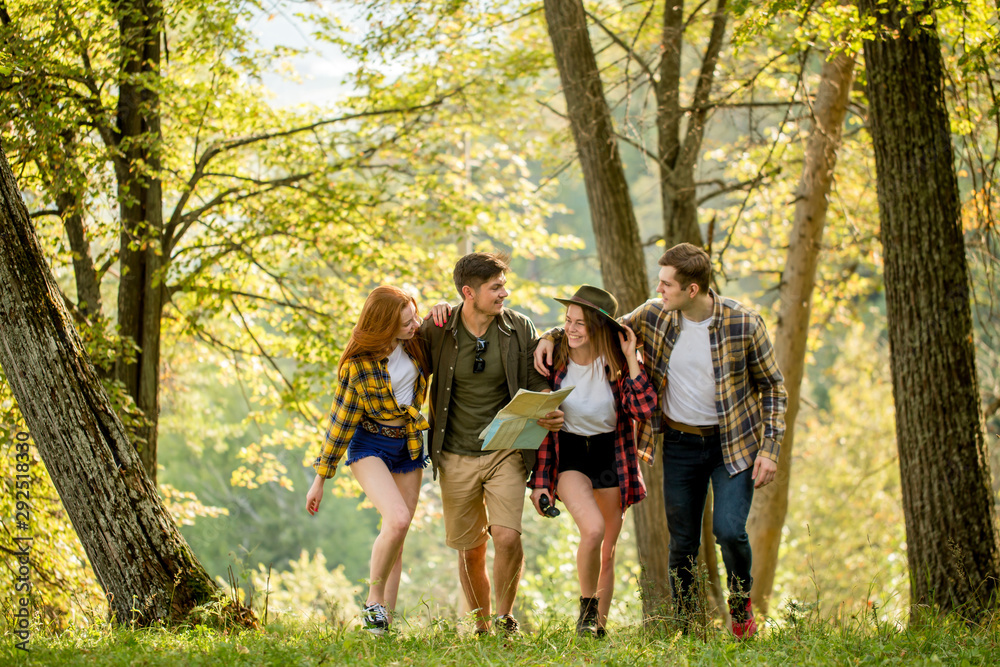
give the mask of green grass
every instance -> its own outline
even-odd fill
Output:
[[[607,640],[578,639],[565,624],[543,628],[512,639],[496,637],[475,638],[443,622],[430,628],[406,629],[383,638],[374,638],[355,628],[339,629],[286,622],[274,623],[264,631],[221,632],[201,625],[173,630],[161,629],[134,630],[106,625],[51,635],[37,634],[31,639],[29,652],[17,650],[8,634],[0,651],[0,664],[9,665],[287,665],[475,665],[479,666],[538,665],[804,665],[992,665],[1000,662],[1000,627],[972,628],[958,621],[939,619],[915,629],[903,630],[893,625],[853,618],[840,624],[801,618],[780,627],[770,622],[754,640],[739,643],[720,629],[711,628],[701,638],[676,632],[648,631],[637,628],[613,628]]]

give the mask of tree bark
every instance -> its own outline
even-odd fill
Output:
[[[774,344],[777,362],[784,376],[788,399],[785,436],[782,443],[777,475],[773,483],[756,491],[747,526],[753,554],[753,584],[751,595],[755,605],[763,612],[767,611],[773,587],[783,526],[786,519],[796,417],[798,411],[810,321],[811,304],[837,155],[852,84],[855,61],[851,55],[839,54],[824,63],[813,108],[813,125],[806,148],[804,169],[797,193],[794,222],[779,292],[780,309]]]
[[[926,605],[975,617],[996,601],[1000,554],[979,398],[971,315],[969,277],[961,228],[960,201],[944,92],[944,69],[932,13],[912,14],[896,1],[860,0],[862,19],[873,16],[875,31],[884,30],[887,37],[863,42],[868,77],[869,121],[876,161],[891,362],[912,602],[915,610]]]
[[[135,361],[116,363],[115,375],[143,413],[145,422],[134,435],[135,444],[147,473],[155,485],[156,479],[160,337],[160,322],[164,300],[163,277],[166,253],[162,245],[163,224],[159,150],[161,137],[159,101],[155,81],[159,78],[160,50],[163,16],[160,0],[124,0],[117,4],[122,59],[117,114],[118,131],[117,144],[124,157],[116,171],[121,222],[120,249],[120,279],[118,295],[118,318],[121,335],[131,339],[137,347]]]
[[[641,241],[613,128],[613,122],[606,100],[587,26],[586,17],[581,0],[544,0],[545,15],[565,97],[570,124],[582,168],[605,288],[615,295],[623,312],[628,312],[645,301],[647,281]],[[640,581],[645,617],[650,618],[662,614],[669,583],[666,546],[669,542],[663,502],[662,474],[646,462],[641,462],[641,470],[647,485],[647,498],[633,508],[642,574]]]
[[[681,125],[683,114],[680,105],[681,60],[684,42],[683,0],[665,0],[660,48],[662,54],[659,66],[658,78],[653,84],[657,102],[657,113],[656,118],[661,200],[665,239],[680,239],[667,247],[683,241],[694,242],[678,233],[668,221],[674,220],[674,198],[675,188],[672,181],[673,171],[676,166],[681,147]],[[697,245],[702,246],[699,232]]]
[[[171,520],[113,410],[64,307],[61,295],[49,270],[5,155],[0,149],[0,320],[0,362],[36,445],[99,580],[108,597],[109,610],[117,621],[142,625],[179,619],[195,605],[210,600],[217,589]]]

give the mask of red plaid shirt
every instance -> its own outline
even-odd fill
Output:
[[[641,366],[639,378],[633,379],[627,374],[627,367],[619,380],[610,382],[616,407],[617,419],[615,430],[615,458],[623,513],[630,506],[642,500],[646,495],[646,489],[638,465],[637,449],[631,420],[647,420],[654,414],[656,407],[656,392]],[[538,450],[537,459],[528,483],[529,489],[546,489],[551,499],[556,497],[555,490],[558,476],[559,442],[559,433],[549,433]],[[552,390],[560,388],[567,372],[567,367],[563,366],[551,376]]]

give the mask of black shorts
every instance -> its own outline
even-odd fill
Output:
[[[615,436],[614,432],[588,436],[583,436],[560,430],[559,435],[559,451],[558,472],[561,473],[569,470],[578,471],[590,478],[594,489],[617,488],[619,484],[615,455]]]

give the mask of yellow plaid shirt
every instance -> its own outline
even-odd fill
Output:
[[[716,382],[715,396],[725,463],[731,476],[750,468],[757,454],[777,462],[785,427],[784,420],[787,398],[781,374],[763,321],[759,314],[733,300],[724,298],[712,291],[714,311],[709,328],[713,364]],[[658,298],[648,301],[620,320],[634,330],[654,387],[662,401],[667,383],[670,354],[679,335],[680,312],[664,310],[662,300]],[[662,411],[658,409],[650,422],[640,422],[637,436],[640,456],[651,463],[654,451],[653,433],[661,433]]]
[[[416,460],[423,455],[423,440],[420,431],[430,428],[428,423],[417,407],[423,405],[427,384],[426,374],[419,372],[415,383],[413,405],[399,406],[395,399],[387,367],[388,358],[376,359],[370,355],[358,355],[345,362],[338,373],[339,383],[336,389],[321,453],[314,462],[313,467],[318,474],[327,478],[333,477],[338,463],[346,451],[356,429],[365,415],[376,421],[390,421],[403,417],[406,421],[407,445],[411,459]]]

